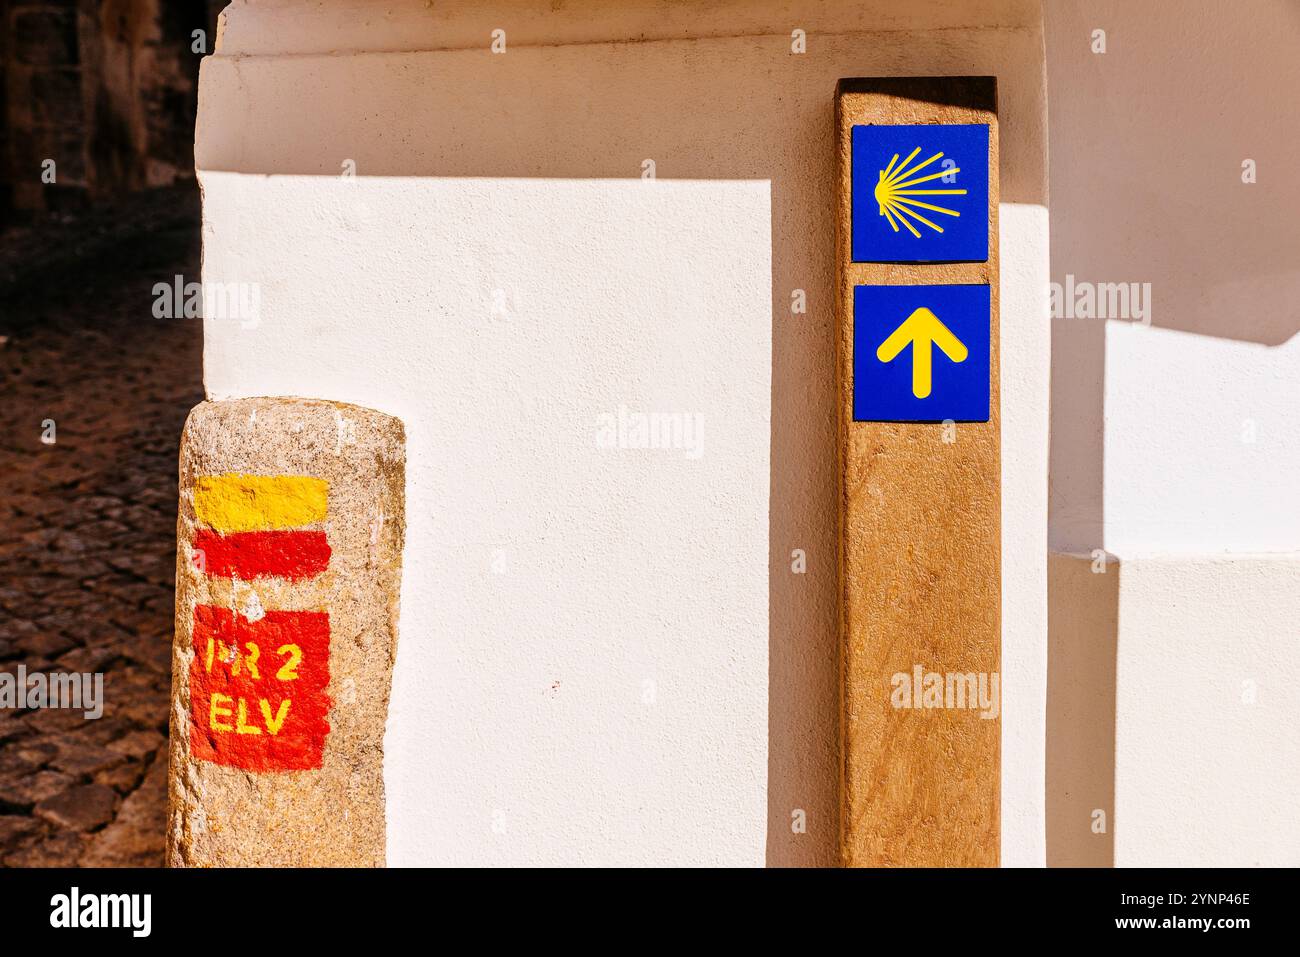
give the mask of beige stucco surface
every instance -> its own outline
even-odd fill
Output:
[[[1277,111],[1300,92],[1300,11],[1286,0],[1123,3],[1116,0],[1062,0],[1044,5],[1051,121],[1052,281],[1150,284],[1149,315],[1053,320],[1051,508],[1051,661],[1048,700],[1048,862],[1160,866],[1297,864],[1300,852],[1284,796],[1300,787],[1300,758],[1286,704],[1297,676],[1295,582],[1300,562],[1300,513],[1293,501],[1299,463],[1300,341],[1296,301],[1299,182],[1286,171],[1300,143],[1296,127]],[[1100,808],[1108,816],[1105,834],[1093,833],[1091,815]],[[1105,575],[1094,571],[1098,556],[1108,555]]]
[[[1300,564],[1264,554],[1193,558],[1182,556],[1095,559],[1086,555],[1053,555],[1051,567],[1053,633],[1048,725],[1048,864],[1072,866],[1238,867],[1295,865],[1300,859],[1300,836],[1293,801],[1300,764],[1300,741],[1293,718],[1293,676],[1300,667],[1294,624],[1300,617]]]

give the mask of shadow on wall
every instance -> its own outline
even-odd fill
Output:
[[[1208,0],[1161,0],[1137,6],[1113,0],[1062,0],[1044,6],[1049,88],[1052,281],[1068,293],[1068,284],[1126,283],[1149,289],[1145,315],[1114,315],[1110,321],[1146,321],[1156,328],[1278,347],[1300,330],[1300,273],[1294,252],[1300,248],[1300,179],[1290,174],[1300,135],[1278,110],[1300,94],[1300,6],[1279,0],[1250,4],[1246,10]],[[1050,648],[1047,730],[1048,863],[1066,865],[1110,865],[1114,857],[1113,819],[1118,563],[1111,561],[1106,575],[1091,572],[1093,550],[1107,548],[1105,486],[1106,318],[1072,318],[1067,300],[1053,323],[1051,458],[1051,547],[1055,553],[1049,567]],[[1105,835],[1090,831],[1094,809],[1107,815]]]
[[[1294,252],[1300,248],[1300,180],[1290,170],[1300,139],[1294,124],[1279,121],[1278,107],[1300,93],[1300,62],[1293,54],[1300,37],[1300,6],[1283,0],[1262,0],[1245,11],[1211,0],[1158,0],[1137,7],[1112,0],[1066,0],[1047,7],[1052,191],[1052,279],[1151,283],[1153,326],[1277,346],[1300,331],[1300,269]],[[1093,30],[1105,29],[1105,53],[1094,53]]]
[[[1115,705],[1120,564],[1107,559],[1054,554],[1048,557],[1049,593],[1059,597],[1049,603],[1049,655],[1047,695],[1046,816],[1048,866],[1108,867],[1114,864],[1113,804],[1114,800],[1116,725]]]

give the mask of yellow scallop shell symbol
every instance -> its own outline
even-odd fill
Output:
[[[902,163],[898,163],[899,155],[895,154],[887,167],[881,171],[874,193],[881,215],[887,218],[894,231],[899,232],[899,222],[917,238],[922,236],[910,220],[915,220],[941,234],[943,228],[920,213],[919,208],[955,217],[961,216],[957,211],[912,198],[917,196],[966,195],[967,189],[917,189],[912,187],[961,171],[957,168],[916,177],[923,168],[944,156],[941,151],[908,169],[908,164],[922,151],[919,145]]]

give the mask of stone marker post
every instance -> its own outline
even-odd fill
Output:
[[[293,397],[202,402],[190,414],[182,437],[170,756],[168,859],[170,866],[382,866],[385,859],[383,741],[398,627],[398,604],[404,528],[404,431],[400,421],[367,408]]]

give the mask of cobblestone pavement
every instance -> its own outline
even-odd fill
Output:
[[[163,855],[174,572],[178,443],[185,415],[201,396],[201,330],[198,320],[154,319],[152,285],[179,274],[198,279],[198,203],[193,187],[139,194],[112,208],[0,235],[0,672],[104,672],[104,712],[97,721],[76,710],[0,708],[0,862],[7,866],[161,866]],[[42,442],[45,419],[54,421],[54,444]]]

